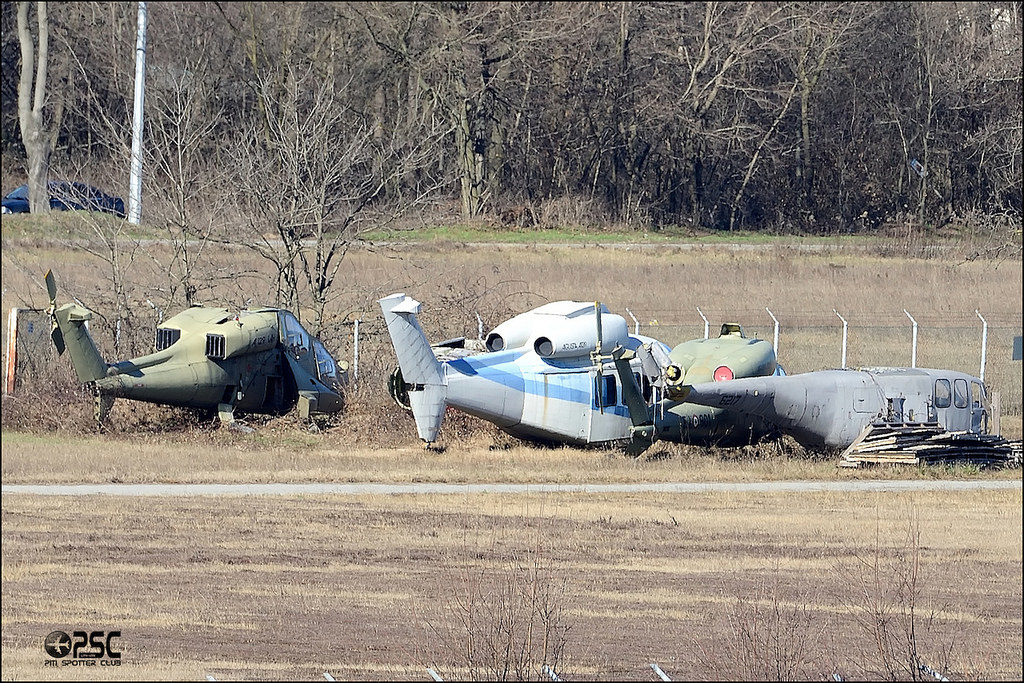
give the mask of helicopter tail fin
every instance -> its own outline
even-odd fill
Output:
[[[53,313],[54,321],[63,339],[63,344],[70,353],[72,363],[80,382],[85,383],[94,381],[105,376],[107,372],[107,365],[98,350],[85,323],[92,318],[92,312],[75,304],[66,304]]]
[[[51,338],[56,348],[58,355],[62,355],[66,349],[70,351],[72,362],[80,382],[85,383],[93,381],[106,375],[107,365],[98,351],[86,325],[93,315],[91,311],[76,304],[67,304],[57,309],[56,305],[57,287],[52,271],[48,271],[44,278],[50,305],[47,311],[51,318],[52,323]]]
[[[445,409],[447,388],[444,379],[444,372],[418,322],[416,315],[420,309],[420,303],[401,292],[379,300],[392,341],[406,387],[420,438],[429,444],[435,441]]]

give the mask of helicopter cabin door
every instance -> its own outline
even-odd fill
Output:
[[[944,378],[939,378],[935,380],[933,391],[933,405],[938,423],[950,431],[964,431],[970,429],[971,423],[970,392],[967,380],[963,378],[950,379]]]
[[[290,312],[280,311],[281,342],[298,391],[300,415],[310,412],[328,412],[339,409],[341,400],[338,389],[337,365],[318,339],[312,337]]]
[[[971,381],[970,385],[971,389],[971,412],[970,431],[977,433],[988,433],[989,429],[988,416],[986,405],[986,395],[984,387],[980,382],[975,381]]]

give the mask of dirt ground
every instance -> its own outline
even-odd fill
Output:
[[[485,645],[503,631],[522,638],[531,625],[530,677],[540,678],[539,635],[566,642],[556,669],[565,679],[654,679],[651,661],[677,679],[765,678],[780,666],[803,678],[885,676],[886,665],[898,666],[909,605],[915,608],[916,645],[921,661],[964,679],[1019,679],[1021,675],[1021,492],[991,492],[765,495],[404,496],[188,499],[60,498],[20,495],[3,497],[3,679],[59,679],[109,678],[313,679],[327,672],[339,679],[423,679],[429,666],[448,679],[489,674]],[[119,669],[45,669],[42,639],[54,629],[120,629],[124,663]],[[886,658],[872,644],[878,619],[890,619],[897,654]],[[547,596],[547,621],[530,615],[537,603],[512,599],[517,594]],[[477,660],[464,653],[470,642],[477,643]]]

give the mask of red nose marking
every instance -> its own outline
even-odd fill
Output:
[[[723,365],[716,368],[713,374],[714,381],[718,382],[723,381],[732,380],[734,377],[732,370],[728,367]]]

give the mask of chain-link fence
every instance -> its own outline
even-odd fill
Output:
[[[789,374],[842,366],[843,324],[832,310],[825,313],[772,310],[779,323],[779,361]],[[981,375],[983,323],[973,312],[944,315],[911,312],[918,324],[916,362],[917,367],[945,368]],[[911,366],[913,333],[910,319],[902,315],[848,317],[846,367]],[[1022,412],[1022,362],[1012,360],[1013,337],[1021,335],[1021,316],[985,316],[988,323],[984,379],[991,392],[999,392],[1003,417],[1020,419]],[[17,377],[32,376],[58,360],[49,338],[50,321],[43,311],[24,309],[19,312]],[[670,345],[704,336],[705,324],[695,309],[691,310],[631,310],[636,322],[626,313],[630,328]],[[747,336],[774,341],[775,324],[764,308],[723,311],[703,308],[711,338],[718,336],[722,321],[739,322]],[[370,318],[360,327],[361,377],[375,380],[380,373],[371,371],[378,365],[392,367],[393,353],[383,325]],[[338,360],[351,360],[352,339],[345,339],[334,352]],[[469,337],[477,336],[477,319],[464,320],[464,334]],[[102,351],[107,345],[103,329],[97,329],[97,341]],[[147,353],[152,349],[140,348],[139,353]],[[9,337],[4,335],[5,353]],[[150,339],[152,332],[140,336]]]

